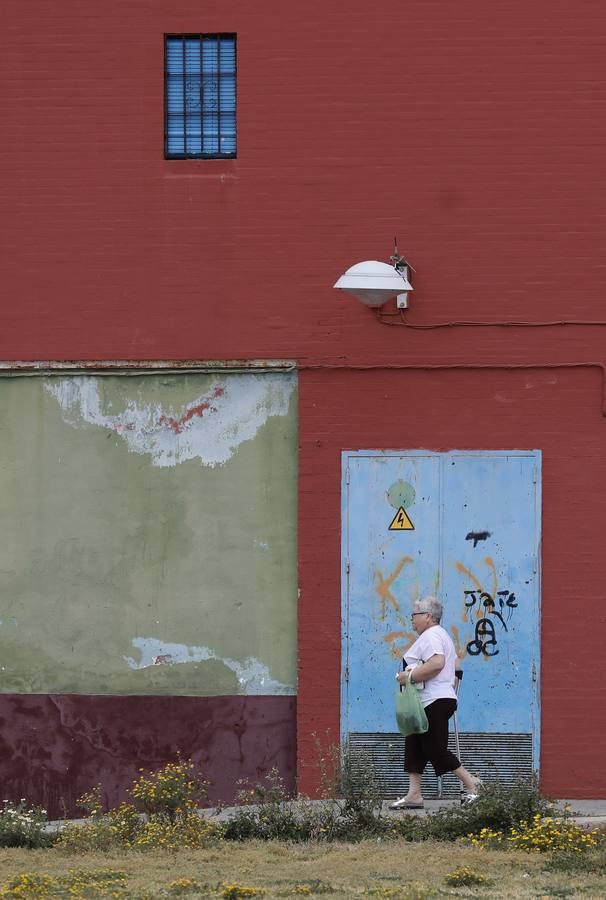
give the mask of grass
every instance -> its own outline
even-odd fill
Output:
[[[97,788],[80,800],[91,817],[84,826],[69,825],[50,848],[35,811],[5,805],[0,814],[0,898],[138,898],[204,897],[241,900],[247,897],[373,897],[385,900],[420,900],[443,896],[503,898],[606,897],[606,840],[600,833],[587,833],[566,819],[548,819],[552,804],[541,796],[534,781],[507,788],[498,784],[482,787],[478,799],[469,807],[452,806],[428,816],[383,816],[376,779],[356,769],[357,762],[341,752],[328,758],[333,770],[331,795],[342,799],[315,804],[303,798],[297,803],[290,802],[277,772],[243,792],[243,804],[222,824],[199,818],[194,808],[205,787],[191,763],[180,759],[153,773],[141,772],[131,791],[135,802],[103,812]]]
[[[594,868],[571,872],[548,868],[546,855],[519,851],[493,851],[453,842],[425,842],[417,844],[396,840],[374,840],[348,844],[289,843],[274,841],[253,841],[225,844],[203,850],[182,850],[176,853],[159,850],[145,853],[133,851],[76,854],[54,849],[29,850],[12,848],[0,850],[0,886],[21,873],[35,873],[64,878],[71,869],[83,873],[124,873],[122,897],[143,898],[177,896],[177,887],[169,894],[169,884],[186,879],[214,888],[209,896],[220,897],[219,885],[237,884],[266,889],[266,899],[291,896],[314,896],[348,898],[371,896],[407,900],[421,900],[426,897],[540,898],[577,896],[603,898],[606,894],[604,859],[602,854],[600,875]],[[486,878],[487,882],[457,886],[448,883],[447,875],[464,867]],[[179,896],[204,896],[196,890]],[[35,896],[60,896],[52,891]],[[11,896],[34,896],[22,893]]]

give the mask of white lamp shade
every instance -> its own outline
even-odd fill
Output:
[[[412,286],[406,278],[402,275],[390,264],[374,260],[359,263],[352,266],[339,278],[333,287],[352,294],[367,306],[375,307],[383,305],[390,298],[402,293],[413,290]]]

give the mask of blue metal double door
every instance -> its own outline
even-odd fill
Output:
[[[464,672],[457,719],[466,757],[463,762],[481,773],[506,780],[538,768],[539,749],[540,451],[456,451],[440,453],[419,450],[396,452],[364,451],[343,453],[342,612],[342,737],[352,745],[372,750],[387,779],[393,765],[401,769],[401,760],[384,753],[398,741],[394,716],[395,675],[407,647],[416,639],[409,620],[415,600],[432,593],[444,604],[443,625],[453,638]]]

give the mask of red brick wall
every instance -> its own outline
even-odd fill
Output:
[[[393,234],[417,270],[407,322],[604,320],[604,146],[606,128],[603,53],[606,13],[600,0],[493,4],[472,0],[389,0],[294,4],[179,0],[61,0],[5,0],[0,38],[0,76],[4,85],[1,198],[6,240],[0,266],[3,295],[0,359],[293,358],[306,365],[554,364],[605,360],[603,325],[528,328],[472,327],[413,330],[380,324],[368,310],[330,287],[346,267],[359,260],[389,256]],[[569,680],[562,686],[560,665],[582,629],[590,645],[605,628],[584,624],[599,617],[604,564],[601,543],[605,420],[601,418],[601,376],[597,369],[556,370],[557,381],[528,387],[522,372],[340,372],[304,369],[301,381],[301,745],[316,720],[334,726],[338,719],[338,453],[344,447],[536,447],[544,449],[543,592],[543,779],[553,793],[606,795],[597,757],[603,733],[576,649]],[[163,33],[233,31],[238,33],[238,159],[231,161],[166,161],[163,157]],[[574,729],[561,725],[558,691],[580,692],[585,725],[578,771],[556,765],[578,742]],[[598,610],[580,621],[569,609],[594,597]],[[504,403],[498,396],[516,388],[515,399]]]
[[[512,370],[495,369],[336,371],[303,372],[300,384],[301,438],[299,513],[299,548],[300,570],[298,740],[302,791],[315,787],[314,770],[303,765],[315,759],[313,735],[335,739],[339,736],[341,457],[342,449],[543,449],[543,479],[541,664],[541,785],[546,792],[557,797],[606,797],[603,755],[606,715],[603,699],[602,661],[606,619],[603,587],[606,577],[602,527],[606,465],[602,405],[604,385],[601,369],[540,369]]]
[[[390,255],[393,233],[417,270],[411,320],[596,317],[602,306],[604,239],[602,170],[606,90],[603,68],[604,9],[599,0],[495,4],[474,0],[409,0],[288,3],[210,0],[60,0],[4,0],[0,48],[3,86],[2,207],[9,227],[1,275],[4,298],[0,358],[298,357],[401,357],[402,334],[372,327],[365,309],[330,289],[336,279],[353,261]],[[235,31],[238,35],[238,159],[233,161],[167,161],[163,159],[163,32]],[[452,340],[434,335],[413,345],[423,359],[427,349],[484,357],[487,335],[466,334]]]

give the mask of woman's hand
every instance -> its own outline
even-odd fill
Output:
[[[396,673],[396,679],[400,685],[406,683],[409,679],[409,675],[412,671],[412,667],[408,666],[405,670]]]

